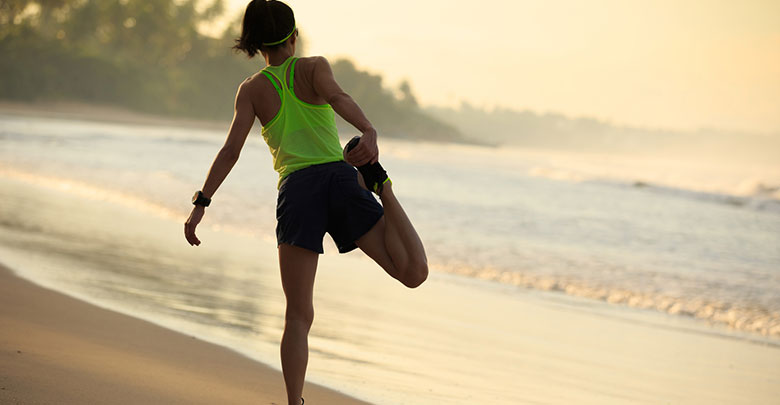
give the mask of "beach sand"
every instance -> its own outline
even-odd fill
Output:
[[[0,403],[7,404],[287,404],[281,373],[229,350],[165,329],[144,321],[93,306],[53,291],[42,288],[15,276],[8,269],[0,267]],[[366,404],[325,388],[309,384],[303,392],[308,404]]]

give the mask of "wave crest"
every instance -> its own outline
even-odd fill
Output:
[[[651,192],[676,197],[765,211],[780,213],[780,182],[775,184],[765,180],[749,178],[743,180],[729,191],[714,191],[665,185],[659,182],[654,182],[643,179],[624,179],[590,175],[580,171],[550,167],[534,166],[527,171],[530,176],[559,181],[584,182],[617,187],[626,187],[643,189]]]
[[[722,325],[734,330],[753,333],[780,340],[780,313],[759,307],[750,307],[697,298],[676,297],[662,294],[655,294],[605,286],[591,285],[581,281],[551,276],[530,274],[493,268],[440,267],[435,269],[444,272],[536,290],[561,292],[573,296],[598,300],[610,303],[641,309],[654,310],[672,315],[691,317]]]

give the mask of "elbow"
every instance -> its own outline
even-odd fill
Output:
[[[345,92],[342,91],[335,93],[326,99],[327,103],[335,108],[340,105],[351,100],[351,97]]]
[[[234,164],[238,161],[240,154],[240,152],[229,148],[223,148],[220,152],[220,159],[229,164]]]

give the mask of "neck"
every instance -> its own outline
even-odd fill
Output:
[[[294,51],[288,46],[284,46],[286,47],[279,48],[265,54],[266,64],[272,66],[276,66],[280,65],[290,57],[294,55]]]

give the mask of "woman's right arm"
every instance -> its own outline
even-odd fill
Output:
[[[235,99],[234,110],[234,116],[225,143],[218,153],[210,169],[201,191],[205,197],[211,198],[233,168],[238,159],[247,137],[254,123],[255,115],[248,82],[245,81],[239,88]],[[196,236],[195,231],[205,212],[205,207],[195,204],[189,217],[185,223],[185,237],[190,244],[196,246],[200,244],[200,240]]]
[[[358,166],[378,161],[377,132],[355,101],[337,83],[327,59],[323,57],[316,57],[313,72],[314,79],[313,81],[315,90],[319,96],[326,100],[338,114],[362,133],[361,142],[347,155],[348,163]]]

